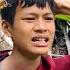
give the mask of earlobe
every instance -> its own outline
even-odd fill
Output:
[[[6,36],[11,37],[11,27],[9,23],[7,21],[3,20],[2,23],[1,27],[2,25],[2,29],[5,35],[8,35]]]

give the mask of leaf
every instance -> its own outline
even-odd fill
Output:
[[[64,14],[57,14],[59,15],[55,15],[55,18],[61,19],[67,21],[69,21],[70,23],[70,15]]]

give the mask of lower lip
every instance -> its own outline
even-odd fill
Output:
[[[33,45],[36,47],[47,47],[47,43],[45,42],[33,42]]]

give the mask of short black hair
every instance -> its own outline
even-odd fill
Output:
[[[36,4],[36,5],[38,8],[43,8],[46,7],[46,3],[48,3],[52,11],[52,13],[55,10],[53,9],[54,3],[53,0],[6,0],[8,4],[9,4],[8,6],[1,10],[2,19],[4,19],[7,21],[12,25],[14,21],[14,16],[15,16],[16,9],[19,4],[21,6],[22,4],[24,4],[22,7],[24,8],[24,7],[29,7],[33,5]],[[9,6],[9,5],[11,5]]]

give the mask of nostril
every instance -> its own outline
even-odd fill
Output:
[[[43,30],[46,32],[48,30]]]

